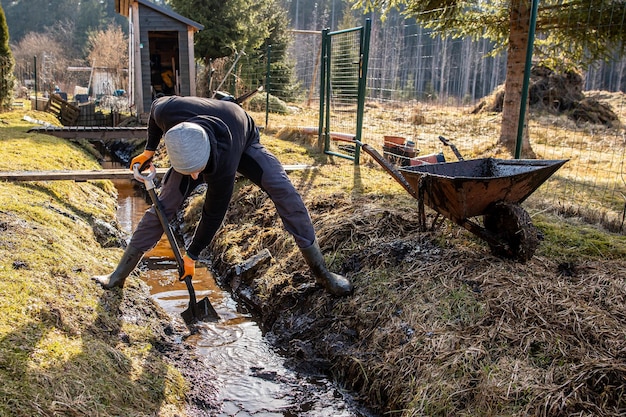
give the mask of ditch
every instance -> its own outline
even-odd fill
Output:
[[[202,361],[215,372],[216,378],[215,384],[222,410],[218,417],[233,416],[293,417],[298,416],[374,417],[372,413],[357,404],[350,394],[343,391],[331,381],[318,375],[306,375],[296,372],[285,365],[286,360],[268,343],[253,316],[226,291],[219,288],[211,272],[206,267],[197,267],[194,279],[194,287],[199,300],[207,296],[220,316],[220,321],[216,323],[203,323],[198,327],[198,331],[185,339],[185,343],[191,344]],[[165,236],[155,248],[144,256],[142,278],[150,288],[151,296],[171,317],[179,316],[188,304],[188,293],[184,283],[178,280],[176,264]],[[118,202],[117,221],[129,236],[149,205],[141,188],[129,181],[115,181],[118,192]]]

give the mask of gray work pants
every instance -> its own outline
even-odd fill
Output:
[[[268,195],[273,202],[286,230],[293,236],[299,248],[306,248],[313,244],[315,237],[314,229],[308,212],[301,197],[289,179],[282,165],[278,159],[257,142],[246,149],[239,163],[238,172],[262,188]],[[170,169],[164,178],[159,195],[159,199],[168,219],[172,219],[189,193],[206,180],[202,176],[197,180]],[[145,252],[153,248],[158,242],[163,234],[163,230],[155,210],[151,206],[145,213],[134,232],[129,244],[138,249]]]

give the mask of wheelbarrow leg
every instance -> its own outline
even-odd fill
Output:
[[[426,219],[424,203],[424,192],[425,192],[423,183],[420,178],[418,189],[418,209],[419,223],[420,231],[426,231]]]
[[[431,231],[434,231],[440,228],[443,224],[445,222],[446,218],[439,213],[437,212],[431,224]]]

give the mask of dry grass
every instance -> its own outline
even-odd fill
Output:
[[[529,126],[532,146],[539,159],[570,159],[552,178],[535,193],[529,204],[543,210],[548,206],[558,209],[559,214],[581,216],[589,222],[600,224],[612,231],[624,232],[626,211],[626,173],[625,168],[626,144],[624,140],[626,120],[626,94],[592,91],[584,93],[589,97],[610,105],[623,123],[621,127],[611,128],[591,124],[577,125],[566,117],[531,112]],[[438,138],[441,134],[454,143],[465,158],[495,157],[510,158],[509,154],[497,146],[501,122],[501,114],[491,113],[471,114],[469,108],[450,107],[421,103],[407,103],[388,105],[370,103],[366,106],[362,141],[382,151],[383,135],[403,136],[415,142],[421,156],[442,151],[448,161],[456,161],[456,157],[449,148],[442,145]],[[270,115],[270,127],[267,134],[273,134],[285,127],[292,129],[299,126],[317,126],[317,108],[303,108],[298,113],[288,116]],[[340,131],[348,119],[348,126],[354,126],[353,116],[347,118],[339,114],[331,114],[331,131]],[[264,114],[254,113],[256,121],[266,120]],[[362,159],[365,163],[372,162],[365,154]],[[345,181],[352,181],[348,172]],[[318,140],[315,133],[310,140]],[[354,127],[345,127],[347,133]],[[419,122],[415,123],[417,113]]]
[[[123,291],[105,292],[90,279],[91,274],[109,273],[119,260],[121,235],[95,233],[99,227],[114,220],[116,206],[115,189],[108,180],[76,183],[70,181],[42,181],[18,183],[0,182],[0,416],[176,416],[185,412],[190,390],[189,382],[166,354],[168,340],[163,331],[169,320],[148,298],[148,289],[137,279],[131,277]],[[33,125],[23,120],[24,111],[0,114],[4,126],[0,131],[0,171],[25,170],[98,169],[99,165],[86,149],[64,140],[45,135],[25,133]],[[26,111],[33,118],[55,122],[50,114]],[[206,396],[214,394],[207,389]]]
[[[345,274],[355,283],[355,295],[339,300],[309,287],[312,280],[290,237],[283,230],[271,204],[260,190],[242,181],[224,225],[212,246],[216,267],[223,271],[267,247],[275,260],[248,283],[264,323],[278,345],[298,358],[294,365],[307,370],[306,363],[323,367],[372,408],[386,415],[409,416],[620,416],[626,413],[626,239],[587,222],[579,212],[563,218],[542,194],[525,204],[544,237],[534,257],[524,265],[492,256],[484,242],[448,221],[432,232],[419,232],[415,201],[373,162],[367,161],[357,170],[350,162],[313,153],[311,138],[295,129],[282,129],[280,139],[264,137],[264,143],[281,157],[280,151],[287,148],[287,163],[296,163],[301,147],[310,148],[302,162],[329,163],[312,172],[294,172],[289,175],[303,194],[315,224],[319,240],[331,269]],[[483,128],[498,122],[477,119],[473,122],[451,124],[460,131],[478,130],[486,140],[475,147],[477,156],[494,151],[486,139],[493,134]],[[545,185],[545,195],[560,193],[570,180],[559,178]],[[455,117],[422,109],[426,120]],[[594,195],[582,189],[576,200]],[[440,134],[441,123],[427,134]],[[573,165],[581,164],[576,152]],[[429,129],[427,122],[420,129]]]
[[[301,287],[308,274],[294,246],[272,213],[271,203],[254,187],[245,186],[235,201],[235,206],[213,249],[223,264],[233,265],[268,247],[274,257],[274,263],[255,278],[253,286],[263,306],[263,322],[271,328],[275,338],[302,360],[319,361],[318,354],[331,364],[329,370],[343,384],[356,391],[364,402],[381,412],[404,416],[465,415],[575,415],[616,416],[626,413],[626,364],[623,357],[626,352],[626,282],[626,242],[621,241],[621,249],[607,261],[602,253],[567,261],[567,257],[544,255],[545,248],[524,265],[492,257],[483,243],[450,225],[432,233],[420,233],[415,219],[399,203],[390,209],[371,196],[351,197],[342,192],[307,199],[318,233],[319,240],[332,268],[348,275],[357,287],[354,296],[339,300]],[[315,357],[302,356],[303,345],[311,344]],[[551,235],[550,249],[567,243]]]

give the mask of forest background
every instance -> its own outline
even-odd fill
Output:
[[[413,42],[402,42],[403,50],[397,52],[399,57],[407,57],[415,53],[410,49],[436,50],[425,44],[430,36],[432,44],[442,44],[435,31],[400,12],[403,8],[387,10],[383,20],[377,8],[364,12],[367,2],[357,3],[346,0],[262,0],[251,3],[241,0],[222,2],[211,0],[203,1],[206,7],[196,8],[196,2],[185,0],[153,0],[154,4],[170,9],[207,26],[196,35],[196,57],[205,64],[217,59],[234,56],[242,50],[248,55],[247,65],[257,64],[258,68],[247,71],[264,74],[267,45],[272,45],[272,60],[280,77],[284,77],[285,68],[293,68],[296,64],[283,51],[291,40],[288,34],[290,30],[319,31],[323,29],[338,30],[361,25],[366,17],[372,19],[376,36],[374,41],[389,46],[401,39],[413,39]],[[100,31],[119,30],[126,36],[128,32],[128,20],[115,12],[113,1],[95,0],[61,0],[53,2],[45,0],[0,0],[8,25],[11,45],[16,61],[16,74],[21,81],[33,76],[33,56],[38,56],[45,81],[62,83],[73,75],[66,70],[68,66],[90,66],[93,62],[94,34]],[[504,81],[507,54],[486,38],[478,40],[468,36],[448,47],[463,49],[462,62],[447,62],[447,68],[463,67],[467,72],[461,76],[466,82],[444,81],[439,78],[450,69],[439,68],[439,77],[419,77],[419,85],[408,86],[405,90],[413,89],[425,96],[434,94],[457,97],[466,102],[479,99],[490,94]],[[584,90],[626,91],[626,58],[618,48],[584,68]],[[484,66],[461,65],[473,57],[469,54],[478,54],[490,59]],[[117,45],[120,55],[116,61],[107,60],[109,65],[127,65],[125,46]],[[389,61],[384,70],[394,74],[402,61],[388,55]],[[386,58],[389,48],[379,48],[376,55],[369,57],[374,61]],[[418,78],[416,72],[407,67],[402,70],[405,78]],[[403,79],[393,80],[380,73],[381,83],[403,83]],[[380,92],[394,86],[384,84],[373,90]],[[278,93],[286,99],[290,98],[288,88]],[[553,60],[566,58],[552,56]],[[100,47],[107,45],[98,41]]]

